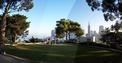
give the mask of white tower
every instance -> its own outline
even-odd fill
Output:
[[[91,37],[90,26],[89,22],[88,25],[88,37]]]

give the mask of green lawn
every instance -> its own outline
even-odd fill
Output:
[[[103,49],[93,48],[88,47],[79,45],[19,45],[15,47],[9,46],[6,47],[6,52],[13,55],[23,58],[30,60],[33,63],[122,63],[122,55],[120,53],[116,53],[109,51]]]

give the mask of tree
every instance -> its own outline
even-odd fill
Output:
[[[68,37],[68,33],[69,25],[69,20],[63,19],[59,20],[61,21],[57,21],[56,27],[57,25],[56,29],[56,33],[57,37],[60,36],[60,37],[64,37],[65,34],[66,38],[67,41]]]
[[[122,28],[122,20],[121,22],[122,18],[122,0],[86,0],[86,1],[91,8],[93,10],[91,11],[98,10],[103,12],[104,19],[107,21],[112,21],[116,20],[116,21],[115,25],[113,25],[111,26],[111,30],[115,31],[113,32],[107,33],[103,35],[102,34],[102,39],[103,37],[104,41],[113,42],[117,42],[115,43],[119,42],[119,44],[122,38],[121,35],[122,33],[118,31]],[[121,23],[118,22],[119,20],[120,22]]]
[[[54,30],[56,30],[56,37],[59,38],[63,38],[64,37],[64,33],[63,32],[62,27],[58,27]]]
[[[122,22],[119,23],[117,20],[116,23],[113,25],[111,25],[111,30],[115,31],[115,33],[118,33],[122,26]]]
[[[101,10],[103,13],[105,20],[108,21],[110,20],[111,21],[115,20],[116,18],[120,20],[122,19],[122,1],[120,0],[86,0],[86,1],[91,8],[92,10],[93,11],[97,9],[97,10]]]
[[[11,43],[15,43],[15,41],[17,38],[17,36],[22,36],[23,37],[27,35],[28,33],[28,31],[26,30],[29,26],[30,22],[28,22],[26,21],[27,17],[23,15],[16,14],[16,15],[11,16],[6,20],[8,21],[7,24],[9,26],[6,26],[6,35],[8,39],[9,39]]]
[[[76,34],[75,34],[78,38],[82,36],[84,33],[84,31],[80,28],[79,27],[76,31]]]
[[[70,38],[70,33],[75,33],[75,34],[78,38],[84,34],[83,28],[82,30],[81,27],[79,23],[77,22],[70,21],[70,22],[69,35],[69,40]]]
[[[4,44],[5,39],[4,41],[5,37],[6,39],[5,34],[6,26],[7,20],[6,19],[9,15],[10,13],[14,12],[18,12],[23,10],[28,11],[29,11],[29,8],[30,10],[33,6],[33,1],[31,0],[0,0],[0,8],[3,12],[1,21],[0,22],[0,44]]]
[[[70,34],[73,33],[78,37],[84,34],[82,28],[81,28],[79,23],[75,22],[71,21],[73,20],[66,19],[62,19],[59,21],[57,21],[56,27],[57,25],[56,30],[56,37],[58,38],[62,38],[66,37],[66,40],[68,40],[68,36],[70,40]]]
[[[26,38],[29,33],[29,30],[27,30],[23,32],[21,36],[17,37],[20,38],[20,37],[25,40],[25,36]]]
[[[122,44],[121,40],[122,41],[121,37],[122,39],[122,32],[114,33],[116,32],[108,32],[110,33],[103,34],[101,40],[108,45],[114,47],[115,48],[119,46],[121,45],[119,44]]]
[[[122,29],[120,28],[121,26],[121,22],[118,22],[118,21],[113,25],[112,25],[110,29],[108,28],[105,29],[104,34],[101,35],[101,40],[109,45],[112,45],[112,48],[114,46],[115,47],[120,45],[118,44],[122,44],[121,40],[122,42],[122,32],[120,32],[118,31]]]
[[[33,43],[42,42],[43,42],[43,39],[36,38],[32,36],[32,38],[30,38],[27,42]]]
[[[103,35],[102,33],[101,36],[100,40],[106,43],[109,43],[110,41],[110,37],[111,35],[110,30],[111,29],[107,28],[103,31]]]
[[[105,30],[104,32],[103,30],[104,34],[110,33],[110,29],[109,28],[105,28]]]

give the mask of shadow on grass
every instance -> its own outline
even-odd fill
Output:
[[[61,46],[57,45],[19,45],[15,47],[7,46],[6,48],[6,52],[13,55],[23,58],[27,59],[31,61],[31,63],[122,63],[122,59],[121,61],[122,56],[121,54],[112,52],[110,51],[104,50],[106,49],[91,48],[86,46],[76,45],[59,45]]]
[[[24,45],[20,45],[16,47],[7,46],[6,49],[7,53],[20,57],[27,59],[31,61],[31,63],[63,63],[61,62],[66,63],[73,63],[74,56],[73,58],[74,55],[75,57],[75,48],[77,47],[73,46],[58,46],[54,45],[56,46],[46,45],[27,45],[29,46]],[[21,48],[22,46],[22,50]]]
[[[74,63],[122,63],[122,54],[109,51],[102,49],[98,48],[100,49],[96,48],[90,48],[92,47],[78,45],[78,47],[76,53],[76,57],[74,61]]]

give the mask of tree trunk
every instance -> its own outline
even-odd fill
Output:
[[[16,33],[14,31],[12,38],[12,46],[16,41]]]
[[[0,43],[3,44],[4,43],[5,35],[6,23],[6,16],[4,12],[1,22],[0,20]]]
[[[68,33],[66,31],[66,41],[68,38]]]
[[[1,49],[0,53],[4,53],[4,44],[7,38],[5,36],[6,24],[6,19],[8,15],[8,13],[10,6],[10,2],[8,2],[5,8],[4,12],[2,16],[2,20],[0,22],[0,51]]]
[[[4,13],[1,21],[0,22],[0,53],[3,54],[4,54],[4,44],[6,41],[7,40],[5,36],[6,23],[6,19],[7,13]]]
[[[70,39],[70,33],[68,33],[69,37],[69,41]]]

